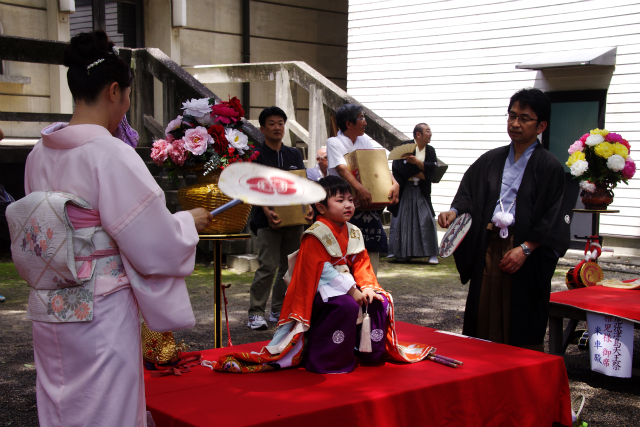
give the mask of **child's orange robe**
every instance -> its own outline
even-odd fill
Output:
[[[390,306],[386,336],[386,349],[388,357],[394,360],[411,363],[420,361],[435,352],[435,348],[419,344],[402,344],[398,342],[395,328],[392,296],[380,287],[373,271],[367,251],[363,250],[354,254],[347,254],[349,239],[363,238],[358,227],[351,226],[351,233],[346,224],[341,227],[319,215],[317,220],[329,227],[340,247],[342,257],[332,257],[318,237],[306,234],[304,235],[283,305],[277,331],[273,341],[258,352],[244,353],[228,353],[220,357],[214,368],[219,371],[249,373],[298,365],[302,359],[304,343],[304,333],[309,329],[314,299],[325,263],[340,265],[346,264],[360,289],[371,289],[386,296]],[[275,339],[280,334],[282,338]]]

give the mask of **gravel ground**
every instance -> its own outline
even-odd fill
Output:
[[[32,349],[31,324],[24,318],[28,293],[28,287],[20,280],[8,258],[0,253],[0,292],[8,301],[0,306],[0,335],[3,348],[0,357],[0,425],[13,426],[37,426],[35,391],[35,372]],[[393,293],[396,306],[396,318],[401,321],[454,332],[461,333],[467,287],[460,285],[452,258],[445,260],[436,266],[428,265],[425,259],[419,259],[407,264],[390,263],[383,258],[380,264],[379,280],[382,286]],[[581,365],[566,364],[572,397],[582,394],[587,397],[582,416],[591,426],[640,426],[640,378],[624,379],[611,378],[593,372]],[[200,263],[189,281],[189,288],[198,326],[186,331],[180,331],[175,334],[177,340],[184,340],[194,351],[213,347],[212,281],[213,272],[208,263]],[[253,273],[240,274],[225,270],[222,281],[231,285],[227,291],[230,330],[234,345],[271,339],[275,328],[272,323],[267,331],[253,331],[246,327],[249,289]],[[605,277],[626,279],[640,276],[640,267],[627,265],[621,260],[622,269],[612,263],[611,268],[625,271],[605,271]],[[559,266],[552,284],[552,292],[565,290],[564,277],[565,266]],[[634,366],[640,366],[640,331],[636,331],[634,355]],[[588,354],[571,345],[567,353],[587,358]],[[222,342],[228,340],[225,329]],[[574,261],[569,258],[565,258],[567,264]]]

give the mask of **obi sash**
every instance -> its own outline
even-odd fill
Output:
[[[116,243],[100,225],[99,216],[85,200],[68,193],[49,191],[39,191],[30,194],[9,206],[6,213],[10,231],[12,257],[19,274],[31,288],[28,304],[27,318],[36,321],[56,323],[65,322],[84,322],[93,320],[93,303],[95,293],[107,294],[130,285]]]

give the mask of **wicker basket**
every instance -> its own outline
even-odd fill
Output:
[[[218,187],[218,182],[221,172],[219,169],[203,176],[203,169],[195,171],[197,175],[197,180],[196,184],[181,188],[178,192],[178,200],[183,210],[187,210],[202,207],[210,211],[232,200],[223,194]],[[242,232],[244,229],[251,210],[251,205],[245,204],[240,204],[216,216],[208,227],[201,232],[201,234],[236,234]]]

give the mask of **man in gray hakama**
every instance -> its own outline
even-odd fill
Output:
[[[413,130],[414,140],[406,141],[405,144],[416,143],[416,148],[411,155],[403,159],[393,161],[392,169],[394,177],[400,185],[400,204],[387,207],[393,216],[392,220],[389,247],[389,253],[399,261],[406,261],[413,257],[429,257],[429,264],[437,264],[437,231],[434,211],[431,202],[431,179],[437,163],[436,151],[430,144],[432,133],[430,127],[426,124],[420,123]]]

